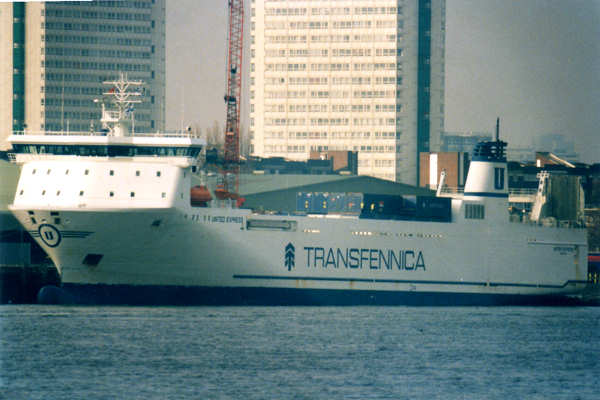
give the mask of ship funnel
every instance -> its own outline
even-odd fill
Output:
[[[499,117],[496,122],[496,136],[495,141],[480,142],[476,146],[473,153],[465,186],[464,192],[465,196],[508,198],[508,177],[507,173],[505,149],[507,143],[499,139]]]

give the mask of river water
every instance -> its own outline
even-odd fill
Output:
[[[16,399],[314,399],[600,399],[600,307],[449,307],[445,308],[407,307],[78,307],[27,305],[0,305],[0,398]]]

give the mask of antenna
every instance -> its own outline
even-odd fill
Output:
[[[111,96],[113,104],[118,108],[114,111],[106,111],[104,107],[104,103],[102,103],[103,111],[101,120],[103,128],[109,129],[112,136],[130,136],[135,134],[134,109],[133,104],[142,102],[139,98],[141,94],[139,90],[133,91],[128,90],[133,87],[138,87],[143,85],[143,81],[129,81],[126,76],[121,72],[119,80],[102,82],[106,85],[111,85],[111,89],[103,94],[105,96]],[[131,113],[131,125],[126,119]],[[129,128],[133,128],[130,133]]]
[[[499,140],[499,127],[500,121],[499,123],[499,118],[498,116],[496,123],[496,142],[500,141]]]
[[[64,131],[64,72],[62,75],[61,100],[61,131]]]
[[[184,131],[184,123],[185,103],[185,87],[182,83],[181,88],[181,116],[180,127],[182,134]]]

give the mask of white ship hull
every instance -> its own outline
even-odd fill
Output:
[[[492,228],[481,222],[468,221],[448,223],[361,219],[354,217],[269,216],[252,214],[245,209],[188,208],[98,210],[58,210],[63,226],[55,226],[52,242],[42,237],[48,228],[33,225],[27,228],[59,267],[64,287],[72,292],[76,302],[141,303],[232,304],[503,304],[547,302],[580,291],[586,285],[587,251],[584,230],[539,227],[534,225],[512,224]],[[248,222],[257,220],[296,224],[292,230],[249,227]],[[27,210],[14,210],[15,215],[27,227],[29,217]],[[52,221],[50,210],[35,210],[36,218]],[[89,254],[102,256],[97,265],[87,265],[83,262]]]
[[[127,135],[122,105],[115,115],[103,111],[103,121],[116,122],[107,134],[53,135],[12,135],[10,140],[23,167],[11,211],[52,259],[61,274],[63,289],[44,288],[38,296],[45,302],[132,304],[512,304],[555,303],[585,289],[587,274],[587,246],[585,231],[577,220],[568,228],[542,226],[541,221],[509,222],[507,172],[503,141],[485,142],[476,147],[461,199],[417,198],[414,207],[399,201],[393,213],[379,213],[386,205],[379,200],[361,205],[361,215],[263,215],[236,208],[225,208],[204,189],[191,196],[192,175],[203,140],[169,135]]]

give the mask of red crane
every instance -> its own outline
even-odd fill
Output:
[[[226,103],[227,113],[225,131],[224,158],[226,169],[237,169],[240,159],[240,122],[241,92],[243,41],[244,5],[243,0],[228,0],[229,10],[227,69],[227,89],[224,99]]]
[[[215,194],[218,199],[234,199],[240,207],[244,200],[238,196],[240,152],[240,119],[243,39],[244,5],[242,0],[228,0],[229,17],[228,30],[227,76],[227,90],[224,97],[227,111],[226,119],[223,163],[217,183]]]

